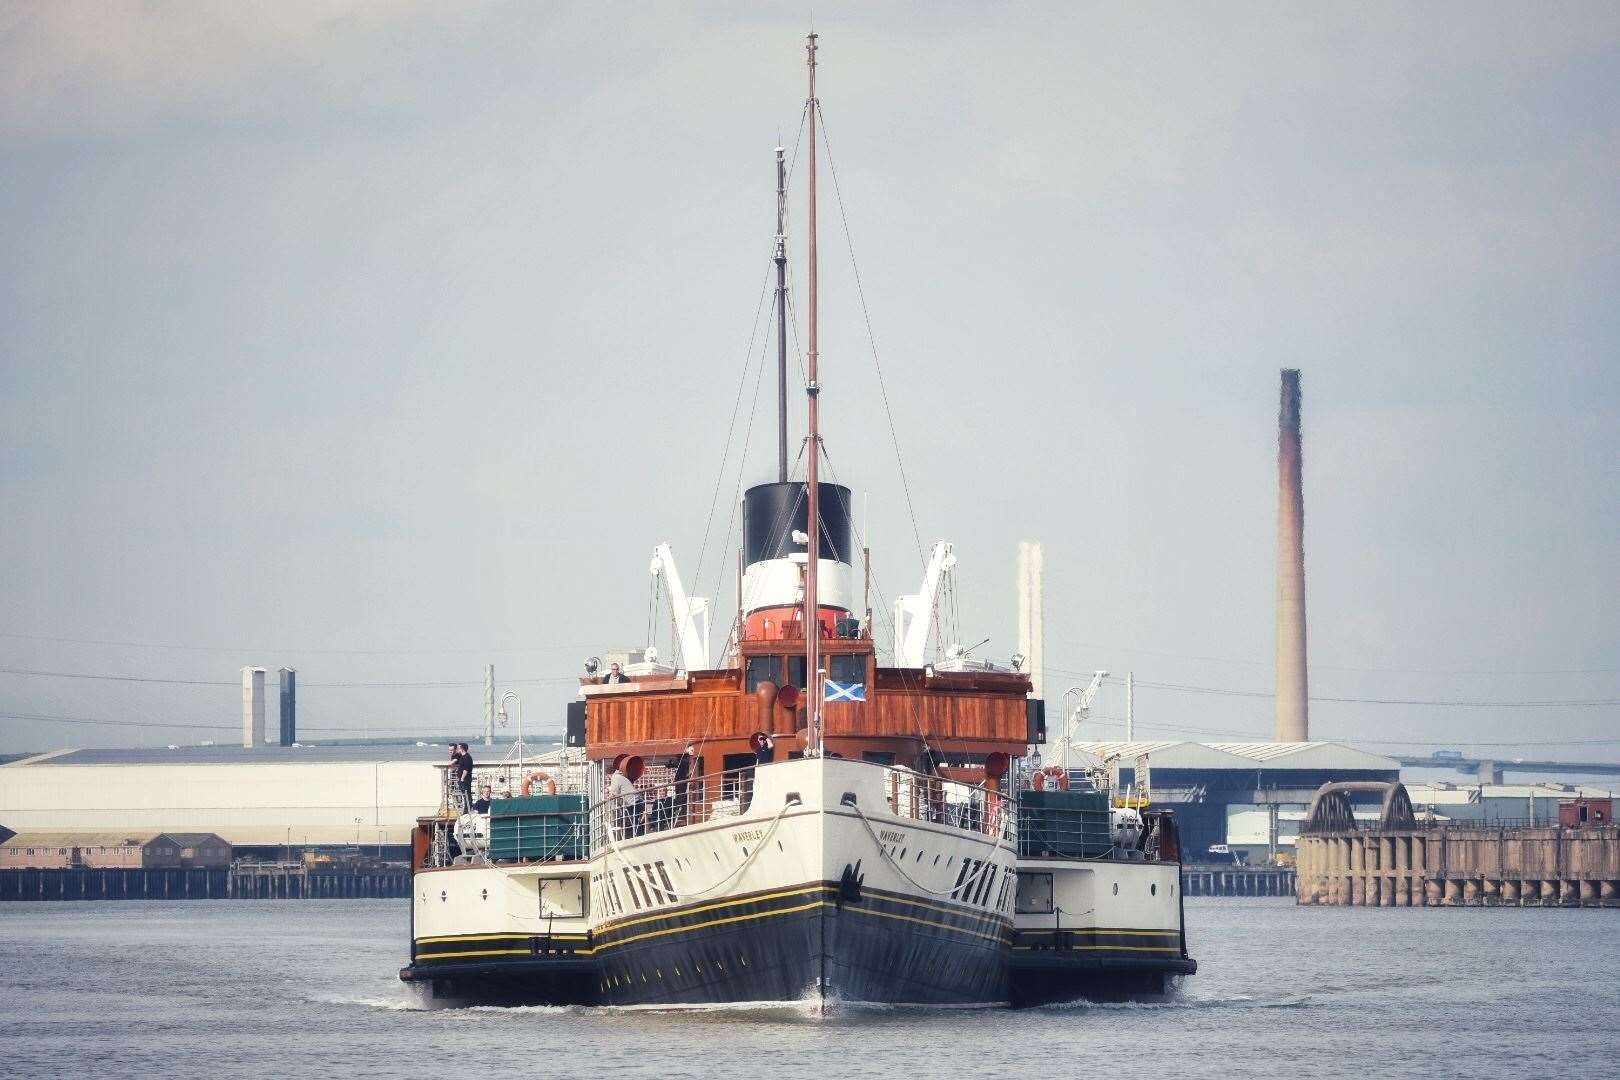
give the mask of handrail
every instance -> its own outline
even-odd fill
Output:
[[[565,760],[557,762],[527,762],[505,761],[474,765],[471,789],[475,800],[483,787],[488,785],[496,798],[513,797],[519,794],[524,778],[534,771],[545,771],[556,781],[558,794],[587,794],[589,767],[582,761]],[[442,762],[441,799],[439,810],[441,817],[462,811],[459,790],[453,772]]]
[[[754,778],[759,764],[697,775],[688,780],[685,801],[676,797],[671,779],[640,786],[634,795],[607,796],[590,804],[592,851],[599,850],[610,839],[622,839],[737,815],[745,811],[751,802]],[[851,764],[882,769],[887,773],[888,810],[898,816],[949,826],[963,831],[991,835],[1011,843],[1017,840],[1016,799],[984,787],[881,763],[846,760]],[[668,789],[671,794],[648,800],[648,793]]]

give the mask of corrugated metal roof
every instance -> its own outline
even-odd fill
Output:
[[[1102,759],[1117,755],[1124,767],[1133,767],[1136,758],[1146,754],[1155,768],[1184,769],[1253,769],[1253,763],[1205,744],[1187,741],[1135,741],[1131,742],[1104,742],[1076,744],[1078,749]]]
[[[1399,764],[1395,759],[1373,754],[1342,744],[1327,742],[1238,742],[1140,741],[1129,742],[1100,742],[1076,744],[1077,748],[1098,757],[1117,755],[1127,767],[1134,758],[1146,754],[1155,768],[1265,769],[1354,770],[1377,770],[1398,772]]]
[[[158,832],[54,832],[20,832],[0,846],[15,848],[22,847],[105,847],[142,846],[162,834]]]
[[[1237,756],[1264,763],[1273,768],[1348,769],[1376,769],[1398,771],[1399,763],[1395,759],[1374,754],[1344,744],[1322,741],[1294,742],[1225,742],[1209,744]]]
[[[89,765],[343,763],[426,761],[437,763],[448,759],[448,741],[418,745],[407,742],[383,744],[337,744],[294,747],[264,746],[250,749],[239,746],[180,746],[175,749],[151,748],[115,748],[69,750],[11,763],[2,768],[24,768]],[[511,744],[502,742],[488,748],[472,738],[468,739],[475,762],[496,763],[506,754]],[[529,736],[524,743],[531,756],[551,750],[553,742],[561,743],[562,733]]]
[[[206,843],[214,842],[227,843],[224,838],[214,833],[206,832],[164,832],[159,835],[183,847],[194,847]]]

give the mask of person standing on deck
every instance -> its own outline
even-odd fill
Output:
[[[612,801],[616,836],[621,839],[632,835],[637,807],[638,792],[635,785],[623,771],[624,759],[620,757],[608,765],[608,776],[606,782],[606,798]]]
[[[473,803],[471,791],[474,763],[467,743],[463,742],[458,744],[459,752],[456,759],[456,765],[460,795],[463,809],[469,811]]]
[[[693,744],[688,743],[683,753],[677,761],[673,776],[673,802],[672,825],[678,827],[686,823],[689,784],[695,764],[695,749]]]

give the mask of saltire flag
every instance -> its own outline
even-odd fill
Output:
[[[827,679],[824,684],[825,689],[824,702],[846,701],[855,702],[866,702],[864,683],[853,683],[843,684]]]

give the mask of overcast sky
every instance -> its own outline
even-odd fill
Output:
[[[731,610],[736,534],[725,540],[765,330],[748,347],[772,246],[774,143],[795,146],[803,102],[806,5],[269,5],[0,3],[0,751],[236,738],[241,665],[299,668],[301,729],[312,740],[373,731],[477,735],[484,663],[522,695],[529,729],[558,727],[581,657],[645,643],[651,546],[668,539],[697,591]],[[1048,697],[1095,668],[1136,672],[1140,735],[1270,734],[1269,698],[1154,688],[1151,683],[1265,693],[1273,684],[1277,369],[1303,369],[1311,692],[1323,698],[1507,702],[1620,700],[1620,10],[1613,5],[816,5],[823,107],[857,263],[852,264],[824,158],[822,331],[825,432],[836,476],[865,498],[883,600],[916,589],[918,551],[851,267],[858,264],[921,540],[957,544],[961,637],[1004,659],[1015,647],[1017,541],[1045,542]],[[1472,708],[1315,701],[1313,736],[1449,746],[1518,741],[1541,757],[1619,758],[1620,708]],[[740,473],[745,483],[773,478],[774,408],[765,378]],[[1118,684],[1103,693],[1089,734],[1118,737]],[[800,162],[792,242],[801,285],[804,218]],[[189,681],[184,684],[47,677],[18,671]],[[322,684],[457,682],[437,688]]]

